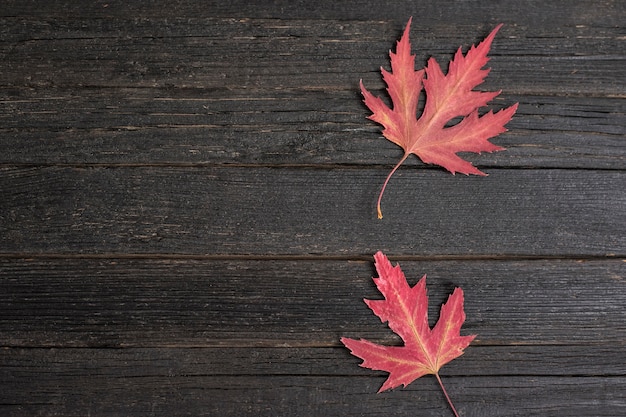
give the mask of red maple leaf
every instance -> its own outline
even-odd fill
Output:
[[[463,304],[464,296],[461,288],[456,288],[446,303],[442,306],[439,319],[431,330],[428,321],[428,299],[426,291],[426,275],[414,287],[410,287],[403,272],[397,264],[394,268],[382,252],[378,252],[374,255],[376,269],[380,277],[374,279],[377,287],[386,299],[382,300],[364,300],[371,310],[397,334],[402,338],[405,346],[384,346],[362,339],[341,338],[341,342],[356,356],[364,360],[361,366],[376,370],[386,371],[390,374],[378,392],[394,388],[401,385],[405,386],[420,377],[429,374],[435,375],[454,413],[458,415],[447,393],[439,376],[439,370],[445,364],[460,356],[476,335],[460,336],[460,329],[465,319]]]
[[[430,58],[425,69],[416,71],[409,38],[411,20],[410,18],[401,39],[397,42],[396,53],[390,52],[391,72],[381,69],[394,108],[389,108],[380,98],[374,96],[360,83],[365,105],[374,113],[368,118],[382,125],[384,137],[403,148],[405,152],[403,157],[388,175],[381,190],[377,204],[378,218],[383,218],[380,206],[383,193],[390,178],[410,154],[414,154],[426,163],[440,165],[452,173],[486,175],[470,163],[457,156],[457,152],[490,152],[504,149],[489,142],[489,139],[505,131],[504,125],[511,119],[517,108],[517,104],[494,113],[490,111],[479,117],[478,109],[484,106],[501,92],[472,91],[489,74],[489,69],[481,69],[488,61],[487,55],[494,37],[502,25],[498,25],[479,46],[472,46],[465,56],[459,48],[450,64],[448,72],[445,76],[435,58]],[[416,115],[422,85],[426,94],[425,106],[419,120]],[[462,118],[457,124],[449,125],[455,118]]]

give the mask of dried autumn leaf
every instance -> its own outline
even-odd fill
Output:
[[[394,388],[401,385],[405,386],[424,375],[431,374],[435,375],[454,413],[458,415],[447,393],[439,376],[440,367],[460,356],[476,335],[460,336],[460,329],[465,319],[463,306],[464,296],[461,288],[456,288],[446,303],[442,306],[439,318],[435,326],[431,329],[428,322],[428,299],[426,291],[426,275],[414,287],[410,287],[403,272],[397,264],[394,268],[382,252],[378,252],[374,255],[376,269],[380,277],[374,279],[377,287],[386,299],[382,300],[364,300],[371,310],[397,334],[402,338],[405,346],[384,346],[362,339],[341,338],[341,342],[356,356],[364,360],[361,366],[376,370],[386,371],[390,374],[378,392]]]
[[[382,196],[389,179],[410,154],[414,154],[426,163],[440,165],[452,173],[486,175],[470,163],[457,156],[457,152],[490,152],[504,149],[489,142],[489,139],[505,131],[504,125],[509,122],[517,108],[517,104],[494,113],[490,111],[480,117],[478,111],[501,92],[472,91],[489,74],[489,69],[481,69],[488,61],[487,55],[494,37],[502,25],[498,25],[479,46],[472,46],[465,56],[459,48],[450,64],[448,72],[445,76],[435,58],[430,58],[425,69],[416,71],[409,38],[411,20],[410,18],[401,39],[397,42],[396,53],[390,52],[391,72],[380,68],[394,107],[390,109],[380,98],[374,96],[360,83],[365,105],[374,113],[369,118],[383,126],[383,136],[404,149],[405,154],[388,175],[381,190],[377,204],[378,218],[382,218],[381,203]],[[425,106],[419,120],[416,115],[422,85],[426,94]],[[449,123],[459,117],[463,118],[451,127]]]

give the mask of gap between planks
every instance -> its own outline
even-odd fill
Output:
[[[149,253],[111,253],[92,253],[88,254],[66,253],[0,253],[0,259],[116,259],[195,260],[236,261],[297,261],[301,260],[308,261],[355,261],[372,262],[372,254],[336,255],[312,254],[266,254],[262,255],[256,254],[171,254]],[[576,260],[580,261],[613,260],[622,259],[626,264],[626,254],[591,255],[587,256],[573,255],[515,255],[501,254],[467,255],[395,255],[389,252],[386,256],[395,261],[525,261],[548,260]]]

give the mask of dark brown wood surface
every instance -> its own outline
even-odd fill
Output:
[[[626,416],[626,4],[622,1],[445,1],[149,1],[3,1],[0,13],[0,416],[452,416],[436,380],[428,375],[401,389],[375,394],[387,374],[366,369],[338,341],[342,336],[367,338],[390,345],[401,341],[367,309],[361,299],[379,297],[373,282],[373,254],[381,249],[404,268],[411,284],[427,273],[431,322],[455,286],[465,289],[467,320],[462,332],[478,336],[461,357],[442,368],[441,376],[461,416]],[[403,152],[382,137],[361,100],[357,82],[384,96],[380,72],[410,16],[414,16],[411,37],[418,66],[434,55],[444,66],[458,47],[478,42],[498,23],[505,23],[492,45],[489,77],[480,89],[503,91],[491,106],[496,109],[520,102],[508,132],[492,141],[508,149],[494,154],[463,155],[490,175],[486,177],[455,176],[412,158],[392,178],[383,201],[384,220],[376,220],[375,205],[380,185]]]

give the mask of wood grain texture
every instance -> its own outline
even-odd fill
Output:
[[[388,220],[378,221],[374,213],[375,199],[389,169],[348,169],[223,167],[190,169],[183,167],[106,168],[35,167],[31,168],[3,168],[0,186],[6,215],[0,221],[5,232],[0,238],[0,253],[165,253],[261,255],[266,254],[366,255],[381,250],[395,254],[433,255],[606,256],[625,256],[626,220],[622,209],[625,203],[626,174],[622,171],[560,170],[497,170],[488,178],[453,176],[438,170],[403,170],[393,178],[383,201],[383,211]]]
[[[280,346],[325,347],[340,346],[339,337],[368,337],[390,343],[398,343],[399,339],[373,315],[361,300],[365,298],[381,299],[371,279],[375,274],[370,260],[237,260],[225,261],[182,259],[31,259],[6,260],[0,264],[0,282],[4,290],[0,297],[2,345],[21,347],[35,346],[118,347],[134,346],[263,347]],[[596,261],[411,261],[403,260],[401,264],[412,285],[424,274],[428,274],[431,319],[438,317],[439,308],[456,286],[465,289],[467,317],[463,332],[478,335],[474,344],[495,346],[538,345],[594,345],[611,342],[620,345],[626,342],[626,296],[625,265],[622,260]]]
[[[452,415],[434,378],[426,377],[403,389],[376,395],[386,373],[367,370],[339,342],[340,336],[365,337],[390,345],[401,342],[361,301],[379,296],[372,281],[374,251],[382,250],[402,265],[411,283],[427,273],[431,322],[456,285],[465,290],[467,320],[462,332],[479,335],[462,357],[442,368],[442,378],[462,416],[622,416],[626,413],[625,322],[626,288],[626,71],[625,7],[620,1],[555,0],[477,1],[193,1],[5,0],[0,15],[0,416],[276,416]],[[413,16],[411,39],[418,66],[432,56],[445,65],[459,46],[465,50],[504,22],[490,52],[491,73],[480,89],[503,91],[491,106],[496,109],[521,103],[506,133],[493,140],[507,151],[466,157],[490,175],[486,178],[455,176],[411,158],[392,179],[383,201],[384,220],[376,220],[374,203],[385,176],[401,156],[401,149],[385,140],[360,99],[359,79],[374,93],[386,96],[380,73],[409,16]]]
[[[69,415],[83,415],[89,412],[100,415],[139,414],[192,414],[188,410],[195,410],[196,415],[213,415],[222,412],[226,415],[299,415],[303,413],[315,415],[342,415],[355,409],[361,415],[377,415],[391,412],[409,416],[417,406],[424,415],[441,415],[446,412],[441,401],[441,393],[432,377],[423,378],[407,388],[379,395],[372,394],[385,379],[378,373],[345,365],[347,352],[343,349],[282,349],[239,350],[181,349],[118,349],[100,350],[87,349],[4,350],[0,354],[5,365],[3,379],[11,382],[10,389],[0,394],[0,401],[20,399],[20,405],[4,407],[15,415],[35,414],[43,410]],[[457,375],[460,366],[472,363],[474,359],[491,360],[486,348],[475,348],[473,358],[462,357],[457,364],[447,365],[442,371],[444,380],[464,415],[476,416],[497,413],[509,415],[558,415],[555,410],[566,408],[574,415],[618,415],[623,405],[621,393],[625,386],[624,377],[607,375],[601,377],[583,376],[578,369],[575,376],[564,374],[558,365],[564,355],[563,348],[545,348],[538,352],[526,347],[507,349],[507,355],[514,355],[525,363],[509,371],[521,373],[513,378],[502,368],[503,376],[472,376],[471,364],[468,373]],[[595,360],[610,364],[613,358],[617,369],[623,369],[623,362],[611,357],[611,352],[604,352],[608,357],[588,356],[591,351],[579,352],[568,350],[566,355],[572,355],[584,365]],[[586,389],[574,398],[566,397],[579,378],[584,378]],[[529,397],[538,397],[531,407],[523,407]],[[71,389],[79,385],[85,388],[79,391]],[[295,397],[299,398],[298,403],[287,399]],[[486,371],[476,369],[479,375]],[[598,403],[607,404],[599,409]]]
[[[350,355],[345,347],[258,347],[228,347],[187,347],[101,348],[9,348],[0,350],[0,355],[6,367],[1,370],[3,381],[18,382],[22,379],[49,378],[59,375],[69,379],[77,376],[90,377],[96,368],[100,377],[113,379],[121,375],[127,378],[156,377],[222,377],[253,376],[262,377],[270,374],[278,376],[345,377],[357,379],[369,376],[380,378],[385,372],[376,372],[357,366],[360,360]],[[601,375],[609,377],[618,377],[623,375],[625,365],[622,357],[614,350],[599,345],[546,345],[542,346],[524,345],[492,346],[482,345],[472,346],[456,361],[446,365],[442,370],[443,377],[478,377],[491,376],[503,380],[512,375],[522,375],[533,377],[565,376],[570,377],[591,377]],[[508,361],[501,361],[502,357],[508,357]]]
[[[150,89],[61,89],[49,90],[0,89],[1,147],[0,164],[108,164],[216,165],[227,164],[320,165],[392,165],[401,157],[401,149],[383,138],[376,124],[363,119],[370,113],[361,102],[355,85],[353,91],[290,91],[250,92]],[[521,103],[517,113],[507,127],[511,131],[493,140],[507,151],[481,155],[467,154],[470,160],[484,167],[623,169],[626,155],[623,144],[626,121],[624,100],[619,98],[589,98],[522,96],[508,95],[494,103],[494,109],[516,102]],[[415,157],[406,164],[421,165]]]
[[[4,408],[13,416],[27,416],[39,413],[79,416],[87,414],[108,416],[125,415],[186,415],[265,416],[284,415],[343,416],[347,413],[363,416],[375,416],[391,413],[402,416],[412,416],[418,407],[422,416],[445,416],[449,411],[439,387],[433,378],[424,378],[404,389],[378,395],[373,394],[384,381],[384,377],[300,376],[284,376],[267,374],[259,376],[200,376],[170,375],[128,377],[122,374],[112,378],[99,375],[89,374],[53,378],[54,383],[47,378],[37,378],[35,385],[25,386],[12,398],[20,402],[19,406],[12,404]],[[624,406],[622,393],[626,387],[626,380],[622,377],[585,377],[585,390],[572,397],[572,387],[579,383],[580,378],[564,376],[560,377],[516,376],[507,378],[481,377],[443,377],[449,393],[453,395],[459,412],[466,416],[502,415],[521,416],[560,416],[564,408],[573,416],[618,416]],[[532,404],[528,406],[528,398],[533,398]],[[77,392],[76,386],[85,387]]]
[[[0,85],[39,88],[79,86],[95,87],[239,89],[286,90],[353,90],[361,77],[368,85],[380,81],[379,66],[389,67],[388,51],[398,36],[396,21],[346,23],[340,20],[325,22],[321,27],[305,20],[285,22],[269,19],[206,19],[200,20],[178,19],[128,19],[108,26],[100,20],[70,21],[56,19],[24,33],[24,37],[8,37],[3,47],[6,71],[1,74]],[[624,75],[619,66],[625,58],[614,51],[623,46],[618,29],[579,27],[564,29],[557,34],[509,24],[503,28],[492,48],[490,65],[492,72],[482,88],[501,89],[506,82],[509,93],[545,95],[546,91],[562,94],[624,96],[624,85],[618,81]],[[431,55],[446,62],[461,45],[466,49],[483,38],[499,22],[461,25],[451,37],[449,25],[429,26],[415,29],[413,49],[421,52],[417,64],[423,65]],[[4,19],[6,30],[16,26],[22,31],[29,21]],[[606,43],[601,52],[594,48],[600,38]],[[238,69],[233,71],[232,62],[237,62]],[[532,50],[519,50],[524,44]],[[558,54],[550,53],[558,48]]]

